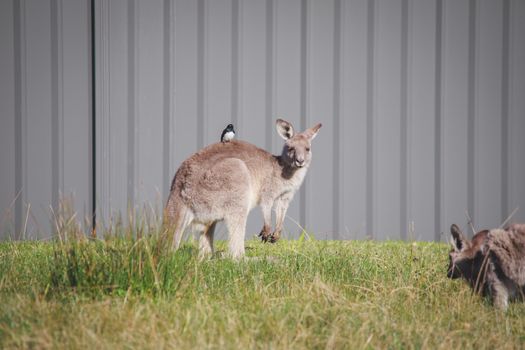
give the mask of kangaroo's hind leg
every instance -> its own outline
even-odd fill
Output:
[[[201,232],[199,240],[199,256],[202,258],[213,254],[213,248],[214,234],[216,223],[217,222],[213,222],[211,225],[207,226],[203,232]]]
[[[213,208],[212,212],[214,220],[224,220],[228,230],[229,236],[229,249],[230,255],[234,258],[241,258],[244,254],[244,243],[245,229],[247,216],[253,204],[253,195],[251,185],[252,181],[249,169],[242,160],[235,158],[226,158],[214,164],[214,166],[205,173],[200,184],[203,190],[206,195],[203,204]]]
[[[244,242],[246,225],[247,217],[247,213],[239,213],[236,215],[231,215],[225,218],[225,223],[227,227],[229,235],[229,252],[232,258],[237,259],[244,257],[245,249]]]

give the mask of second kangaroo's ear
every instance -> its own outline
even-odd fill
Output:
[[[283,139],[287,140],[293,137],[294,135],[294,130],[292,124],[286,121],[281,119],[277,119],[276,122],[276,128],[278,133]]]
[[[304,134],[312,140],[313,139],[315,138],[319,130],[322,126],[321,122],[320,124],[319,122],[318,124],[304,131]]]
[[[461,251],[465,248],[467,244],[467,240],[458,226],[454,224],[452,224],[451,229],[450,227],[452,238],[453,238],[452,242],[453,246],[456,251]]]

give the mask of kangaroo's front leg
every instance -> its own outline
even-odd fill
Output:
[[[263,216],[264,224],[259,236],[263,242],[267,242],[270,238],[271,234],[271,213],[272,203],[262,203],[261,206]]]
[[[269,242],[274,243],[281,238],[281,234],[282,228],[285,216],[290,202],[294,194],[287,193],[278,198],[275,202],[274,207],[276,214],[276,224],[275,231],[271,234]]]

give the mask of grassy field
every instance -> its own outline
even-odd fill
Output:
[[[188,243],[176,253],[166,252],[161,241],[150,239],[110,239],[99,241],[0,243],[0,348],[175,348],[179,349],[316,348],[523,348],[525,344],[525,308],[523,304],[512,304],[507,314],[496,311],[485,300],[473,295],[463,282],[446,279],[448,247],[443,244],[363,241],[281,241],[274,245],[264,244],[254,240],[246,242],[248,259],[239,263],[218,257],[199,262],[193,243]],[[225,249],[224,243],[219,243],[219,251]]]

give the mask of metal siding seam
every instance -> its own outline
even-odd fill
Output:
[[[91,144],[89,157],[91,170],[89,185],[88,184],[90,196],[89,205],[91,212],[91,227],[92,233],[95,233],[96,225],[96,173],[97,167],[96,150],[96,93],[96,46],[95,39],[96,29],[95,25],[96,21],[95,14],[95,0],[92,0],[88,3],[86,3],[86,11],[88,14],[87,28],[88,38],[88,50],[91,55],[90,59],[91,59],[89,70],[90,77],[89,82],[89,98],[91,102],[89,105],[89,114],[91,117],[90,128],[90,140]]]
[[[63,4],[61,0],[51,0],[51,53],[52,57],[51,62],[51,74],[52,84],[51,88],[52,122],[52,133],[51,137],[52,147],[51,157],[52,171],[52,207],[55,211],[59,209],[60,203],[60,195],[64,195],[64,157],[63,146],[64,130],[63,97],[64,88],[63,79],[63,21],[62,12]]]
[[[99,142],[95,142],[94,146],[96,161],[96,176],[95,185],[96,196],[94,199],[96,208],[102,218],[109,213],[110,194],[109,191],[110,188],[109,183],[111,179],[110,164],[110,154],[111,152],[109,140],[110,131],[109,110],[110,99],[108,98],[110,81],[109,72],[109,14],[110,9],[108,1],[100,0],[98,10],[96,6],[94,12],[97,14],[94,19],[99,18],[100,22],[99,29],[99,34],[94,36],[99,39],[98,43],[94,40],[95,49],[100,49],[94,55],[97,59],[93,66],[95,70],[93,78],[94,82],[94,99],[93,106],[96,107],[95,111],[97,122],[93,123],[95,138]]]
[[[25,75],[24,52],[22,42],[25,38],[23,27],[24,23],[23,10],[25,4],[25,0],[13,0],[13,12],[14,18],[13,22],[14,46],[15,81],[14,80],[15,98],[15,111],[14,115],[15,131],[15,215],[15,238],[20,239],[22,227],[22,214],[24,199],[24,178],[23,158],[24,154],[23,149],[23,122],[25,109],[23,107],[23,94],[25,87],[24,79]]]
[[[367,236],[374,237],[374,168],[374,141],[373,137],[374,133],[374,79],[375,71],[374,73],[375,55],[374,51],[375,41],[375,0],[368,0],[367,27],[367,97],[366,108],[367,112],[366,139],[367,151],[366,160],[366,172],[367,176],[366,185],[366,210]]]
[[[171,75],[170,84],[170,123],[171,135],[175,136],[177,131],[176,128],[176,81],[176,62],[177,42],[175,33],[176,25],[176,3],[175,1],[171,3],[170,41],[170,52],[171,56],[170,61],[170,77]],[[171,179],[174,173],[176,164],[176,153],[178,150],[176,147],[175,137],[170,137],[169,143],[170,147],[170,158],[168,179],[168,185],[171,186]]]
[[[127,208],[128,212],[134,213],[135,201],[136,161],[135,153],[136,141],[137,97],[137,78],[136,74],[137,60],[137,47],[136,43],[137,25],[137,2],[134,0],[130,0],[128,4],[128,80],[128,107],[127,152],[127,173],[128,177],[127,182]]]
[[[171,29],[173,17],[172,7],[175,5],[171,3],[171,0],[164,0],[163,7],[163,28],[164,32],[163,45],[163,68],[164,70],[163,79],[163,144],[162,185],[161,184],[162,192],[161,196],[163,203],[166,199],[169,191],[170,163],[170,130],[170,117],[173,112],[173,101],[171,96],[173,96],[171,70],[172,51],[173,49],[171,43]]]
[[[302,0],[301,3],[301,29],[300,27],[301,38],[300,77],[301,81],[300,94],[300,124],[299,128],[301,131],[305,129],[308,121],[308,116],[309,110],[308,106],[309,80],[308,72],[309,60],[309,42],[310,38],[309,33],[309,23],[308,19],[309,15],[309,11],[308,0]],[[300,190],[300,223],[306,228],[308,227],[309,219],[307,214],[309,207],[311,204],[309,198],[309,178],[306,177]]]
[[[409,12],[409,7],[408,0],[402,0],[401,19],[401,84],[400,119],[401,124],[400,129],[401,135],[400,139],[401,143],[400,148],[400,222],[400,239],[407,240],[408,204],[408,178],[409,144],[408,139],[409,135],[408,128],[408,60]]]
[[[273,125],[274,101],[275,103],[274,95],[275,91],[274,86],[275,78],[274,80],[275,68],[275,45],[274,34],[275,7],[274,0],[266,0],[266,61],[265,90],[265,106],[266,110],[265,112],[267,120],[265,132],[265,145],[267,150],[271,152],[273,137]]]
[[[442,68],[442,50],[443,44],[442,40],[443,10],[443,0],[437,0],[436,5],[436,18],[435,41],[435,96],[434,100],[435,106],[434,114],[435,122],[435,156],[434,160],[435,172],[435,185],[434,192],[435,200],[434,225],[435,229],[434,236],[434,241],[441,241],[441,235],[442,210],[441,209],[443,193],[442,155]]]
[[[502,142],[501,155],[501,165],[502,169],[501,180],[501,223],[505,220],[510,213],[509,208],[509,140],[509,86],[511,65],[510,58],[510,0],[503,0],[503,20],[502,43],[502,69],[501,92],[501,116],[502,120],[501,135]]]
[[[232,122],[234,124],[237,131],[242,131],[242,125],[240,125],[240,106],[239,104],[241,100],[240,95],[242,90],[241,87],[241,81],[240,79],[241,75],[240,62],[242,62],[241,56],[240,39],[241,24],[240,21],[241,18],[240,13],[241,9],[239,0],[232,0],[232,25],[231,34],[232,48],[231,57],[232,61],[231,68],[231,100]]]
[[[205,17],[206,7],[205,0],[198,0],[197,5],[197,131],[196,129],[197,137],[196,136],[198,150],[204,146],[205,122],[205,107],[204,105],[206,101],[205,94],[206,89],[205,66],[205,38],[206,22]]]
[[[469,62],[468,67],[468,102],[467,137],[467,202],[468,212],[474,225],[477,216],[475,198],[475,190],[477,187],[477,168],[478,162],[476,158],[477,154],[475,151],[477,129],[476,116],[476,95],[477,91],[476,84],[477,63],[476,56],[478,44],[476,46],[477,36],[477,7],[476,0],[469,0],[469,31],[468,58]]]
[[[333,64],[334,68],[333,73],[333,97],[334,119],[333,158],[334,169],[333,174],[333,239],[341,239],[341,221],[343,210],[342,198],[344,193],[341,172],[344,167],[341,165],[344,161],[343,152],[343,147],[341,147],[341,134],[343,129],[341,126],[341,93],[342,89],[341,82],[342,69],[341,62],[341,54],[343,45],[342,18],[344,11],[342,11],[342,0],[335,0],[334,5],[334,41]]]

